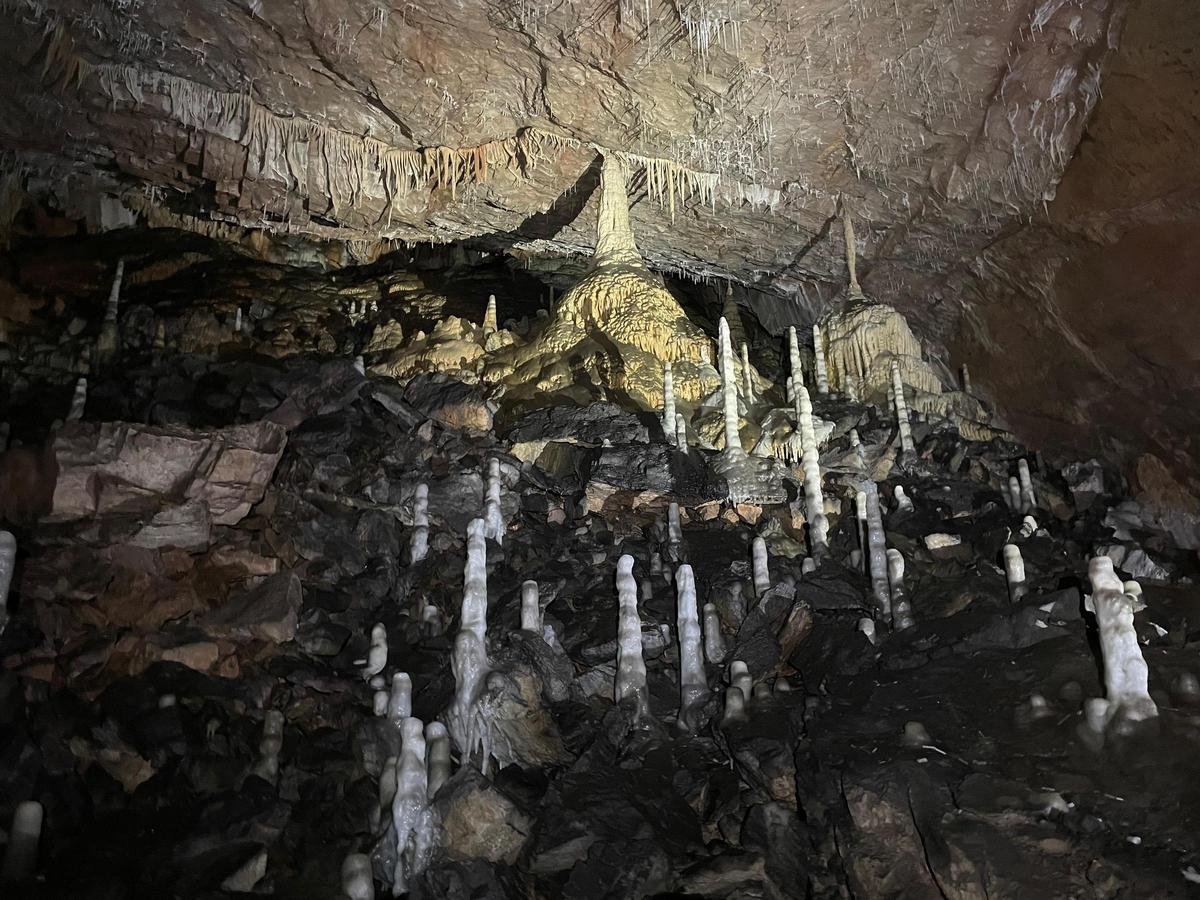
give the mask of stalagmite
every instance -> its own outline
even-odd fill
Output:
[[[802,454],[803,482],[808,523],[811,555],[818,559],[823,558],[828,548],[828,534],[829,524],[825,513],[817,444],[813,422],[812,406],[807,390],[802,384],[796,387],[796,411],[803,450]]]
[[[1038,530],[1038,522],[1031,516],[1027,515],[1023,517],[1020,532],[1021,537],[1027,539],[1034,536]]]
[[[859,547],[862,552],[863,561],[869,564],[867,493],[863,490],[857,490],[855,497],[856,501],[855,505],[858,530]]]
[[[388,710],[390,698],[389,692],[382,689],[374,691],[372,707],[374,716],[379,717],[383,717],[388,714]]]
[[[723,661],[726,654],[725,642],[722,634],[719,613],[715,603],[705,603],[703,610],[703,629],[705,656],[708,662],[714,664],[719,664]]]
[[[14,811],[3,862],[3,866],[0,870],[0,882],[15,883],[25,882],[33,877],[37,867],[39,846],[43,821],[43,808],[40,802],[30,800],[19,803]]]
[[[485,505],[486,536],[498,543],[503,543],[505,528],[501,508],[501,491],[500,464],[498,459],[493,458],[489,460]]]
[[[1148,690],[1148,668],[1142,654],[1133,624],[1134,613],[1143,606],[1139,601],[1124,592],[1122,581],[1114,574],[1112,560],[1105,555],[1090,559],[1088,572],[1092,590],[1091,595],[1085,597],[1085,609],[1095,614],[1103,660],[1107,703],[1106,726],[1122,731],[1133,724],[1157,717],[1158,709]]]
[[[487,587],[485,522],[477,517],[468,524],[467,557],[464,569],[464,584],[460,618],[460,631],[456,636],[452,657],[452,668],[455,678],[455,697],[446,716],[446,724],[465,764],[479,749],[481,770],[486,771],[491,748],[480,702],[490,668],[486,649]]]
[[[88,388],[88,381],[86,376],[80,376],[77,380],[69,410],[66,417],[66,421],[78,421],[82,419],[84,414],[87,400]]]
[[[677,630],[680,652],[680,701],[679,724],[685,731],[693,731],[696,724],[693,720],[695,711],[704,701],[708,693],[701,638],[701,628],[698,614],[695,583],[691,565],[680,565],[676,574],[677,594]]]
[[[259,748],[260,757],[253,770],[255,775],[273,784],[277,781],[279,772],[279,754],[282,747],[282,739],[284,724],[284,714],[277,710],[268,710],[265,714]]]
[[[539,587],[538,582],[534,580],[527,580],[522,583],[520,623],[521,631],[527,631],[541,635],[542,631],[542,613],[540,604]]]
[[[409,560],[410,564],[414,564],[424,559],[428,553],[429,531],[428,504],[428,484],[417,484],[414,500],[413,514],[414,522],[414,529],[410,539]]]
[[[771,587],[768,565],[768,555],[765,540],[760,536],[756,536],[752,543],[752,566],[755,597],[761,599]]]
[[[788,333],[789,371],[791,382],[790,392],[788,398],[789,402],[793,401],[795,388],[804,384],[802,364],[799,349],[797,334],[795,326],[788,326]]]
[[[375,896],[374,884],[370,859],[367,854],[353,853],[346,856],[343,862],[341,870],[341,883],[342,893],[347,900],[374,900]]]
[[[864,617],[858,621],[858,629],[873,646],[877,643],[876,628],[874,620],[870,618]]]
[[[676,423],[676,412],[672,368],[670,362],[664,363],[663,374],[664,405],[662,421],[663,429],[668,441],[678,443],[678,433]]]
[[[643,656],[641,623],[637,606],[637,587],[633,574],[634,558],[627,554],[620,557],[617,567],[617,587],[619,600],[617,666],[614,700],[619,704],[632,698],[635,715],[640,720],[649,715],[646,669]]]
[[[366,375],[364,355],[359,354],[354,357],[353,366],[356,372],[360,375]]]
[[[847,374],[843,380],[843,388],[847,401],[855,403],[859,402],[858,379],[855,375]]]
[[[1022,555],[1019,548],[1013,544],[1005,544],[1002,551],[1004,567],[1010,600],[1016,602],[1027,593],[1026,577]]]
[[[441,787],[451,776],[451,751],[450,738],[445,726],[439,722],[430,722],[425,728],[427,771],[428,769],[428,796],[431,801]]]
[[[1023,458],[1017,462],[1018,472],[1019,494],[1021,503],[1020,510],[1024,513],[1030,513],[1038,506],[1032,482],[1028,462]]]
[[[724,709],[721,724],[722,728],[738,723],[747,721],[745,710],[746,698],[738,687],[730,685],[726,690]]]
[[[912,512],[914,508],[912,501],[907,495],[902,485],[896,485],[893,490],[893,495],[896,502],[895,512]]]
[[[750,365],[747,343],[742,342],[740,346],[740,352],[742,368],[743,391],[747,404],[753,403],[755,399],[752,372]]]
[[[904,583],[905,562],[901,553],[895,549],[888,549],[886,553],[892,615],[893,630],[900,631],[911,627],[915,624],[912,615],[911,606]]]
[[[363,678],[371,683],[383,671],[387,664],[388,656],[388,640],[386,628],[382,623],[377,623],[372,629],[367,659],[362,671]],[[378,685],[372,685],[378,687],[382,687],[382,682]]]
[[[752,697],[753,680],[749,672],[748,665],[742,660],[734,659],[730,665],[730,684],[739,689],[744,699],[748,702]]]
[[[682,544],[683,537],[682,535],[679,504],[673,501],[668,504],[668,546],[677,547]]]
[[[495,294],[491,294],[488,299],[483,322],[483,330],[485,334],[490,334],[495,333],[498,329],[497,307]]]
[[[723,382],[723,393],[725,452],[732,457],[745,454],[740,441],[736,381],[730,339],[728,322],[722,317],[719,326],[719,348]]]
[[[821,330],[815,323],[812,327],[813,332],[815,372],[816,384],[818,394],[824,396],[829,393],[829,386],[824,348]]]
[[[15,536],[11,532],[5,531],[0,531],[0,636],[3,634],[9,618],[7,603],[14,571],[17,548]]]
[[[686,422],[682,414],[676,412],[675,421],[675,442],[680,452],[687,454],[688,452],[687,429]]]
[[[1022,505],[1022,497],[1019,482],[1017,476],[1010,476],[1008,479],[1008,489],[1006,498],[1011,508],[1015,511],[1021,511]]]
[[[428,778],[425,759],[426,751],[423,723],[420,719],[409,717],[401,725],[402,739],[395,797],[392,806],[392,820],[396,845],[396,859],[392,877],[393,896],[400,896],[407,892],[411,879],[422,873],[430,861],[436,842],[436,824],[428,799]]]
[[[903,384],[899,363],[893,358],[891,365],[892,385],[894,397],[895,412],[898,424],[901,449],[902,454],[908,454],[914,452],[915,448],[912,435],[907,404],[904,393]]]
[[[235,314],[235,318],[234,329],[235,333],[241,333],[243,329],[243,311],[241,307],[237,307]]]
[[[891,615],[891,599],[888,575],[886,545],[877,486],[873,481],[866,484],[866,499],[869,558],[869,570],[872,586],[872,591],[878,610],[879,617],[886,621]]]
[[[388,718],[398,729],[404,720],[412,715],[412,682],[410,676],[402,672],[393,674],[387,709]]]
[[[965,393],[970,394],[972,390],[972,386],[968,367],[965,363],[960,366],[961,390]]]
[[[113,361],[118,356],[120,340],[117,322],[118,318],[120,294],[126,261],[122,258],[117,261],[116,269],[96,347],[96,356],[98,364],[105,364]]]

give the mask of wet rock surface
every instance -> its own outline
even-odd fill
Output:
[[[4,375],[21,449],[50,446],[76,497],[122,499],[12,525],[20,544],[8,623],[0,637],[0,821],[6,829],[19,802],[36,799],[46,812],[35,872],[13,897],[338,897],[347,854],[371,854],[378,896],[391,891],[393,807],[380,798],[403,744],[392,713],[376,714],[374,677],[410,676],[412,717],[442,721],[455,698],[454,646],[460,626],[469,521],[485,515],[489,460],[499,460],[501,541],[486,541],[488,672],[481,690],[499,763],[454,751],[453,772],[429,800],[437,838],[427,865],[407,880],[411,897],[1187,897],[1200,867],[1195,759],[1200,735],[1197,558],[1151,516],[1121,516],[1120,480],[1090,464],[1061,471],[1008,440],[968,441],[945,418],[914,422],[915,454],[899,456],[891,411],[813,394],[817,415],[834,425],[820,452],[831,543],[824,559],[811,560],[804,503],[793,482],[784,503],[729,505],[714,476],[715,451],[669,445],[652,418],[608,404],[509,409],[474,385],[421,375],[406,383],[358,372],[347,357],[310,348],[281,357],[263,352],[259,336],[234,346],[167,354],[126,344],[124,362],[91,375],[92,399],[82,421],[45,431],[69,397],[66,369],[55,393],[30,376]],[[1159,716],[1133,735],[1088,728],[1084,708],[1106,691],[1094,617],[1083,607],[1088,557],[1106,547],[1123,579],[1140,578],[1144,607],[1132,618]],[[897,632],[878,611],[862,558],[854,498],[865,472],[879,479],[886,545],[902,554],[915,625]],[[703,665],[710,695],[692,711],[693,731],[679,729],[678,565],[694,569],[699,605],[714,604],[726,650]],[[614,572],[623,553],[635,558],[648,716],[612,702],[620,644]],[[76,478],[76,435],[121,434],[167,440],[145,465],[124,465],[116,450]],[[1029,456],[1037,507],[1013,507],[1008,479]],[[428,486],[428,554],[411,562],[419,484]],[[748,669],[744,716],[729,717],[725,697],[735,659]],[[542,631],[522,630],[522,582],[536,580]],[[1020,548],[1027,590],[1015,596],[1005,578],[1004,545]],[[756,592],[750,542],[760,535],[768,548],[768,585]],[[380,671],[370,672],[376,624],[388,651]],[[681,505],[679,539],[667,528],[669,503]],[[186,459],[160,483],[144,478]],[[899,484],[913,503],[910,511],[893,499]],[[359,350],[343,329],[327,336]],[[281,714],[279,740],[264,737]]]

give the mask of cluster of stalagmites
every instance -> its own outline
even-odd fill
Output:
[[[919,626],[921,587],[908,582],[902,548],[889,545],[884,515],[911,515],[920,501],[899,484],[883,499],[877,482],[921,468],[916,439],[933,428],[919,417],[942,416],[936,427],[950,429],[982,411],[965,392],[944,392],[899,314],[864,297],[852,267],[848,302],[812,328],[813,352],[805,359],[795,327],[787,331],[785,384],[772,385],[754,370],[745,342],[734,352],[735,322],[720,318],[716,350],[640,260],[630,229],[620,160],[605,157],[594,271],[562,299],[552,318],[528,341],[500,327],[495,297],[489,298],[479,327],[455,320],[397,350],[373,368],[402,376],[426,368],[473,373],[484,380],[553,392],[574,377],[569,359],[608,352],[595,335],[622,345],[623,375],[610,383],[642,405],[661,409],[659,438],[679,454],[705,449],[737,516],[752,522],[763,506],[788,504],[807,532],[802,577],[829,563],[860,570],[869,585],[872,612],[857,627],[872,645]],[[375,624],[358,674],[390,748],[378,771],[379,798],[370,822],[376,843],[346,856],[341,875],[346,898],[372,898],[377,882],[402,895],[432,861],[443,829],[434,800],[457,766],[487,776],[511,764],[540,768],[560,761],[563,744],[545,707],[531,657],[571,670],[554,631],[544,622],[540,586],[533,577],[522,582],[518,633],[498,636],[488,632],[488,555],[503,550],[509,534],[501,462],[491,457],[483,468],[479,515],[468,523],[461,604],[450,653],[455,692],[449,705],[431,722],[413,716],[413,680],[390,659],[388,630]],[[779,672],[754,679],[745,660],[730,657],[717,604],[701,603],[683,532],[684,510],[670,501],[662,545],[642,560],[623,552],[612,573],[617,623],[611,696],[631,735],[662,728],[649,704],[644,628],[638,606],[651,599],[653,573],[674,587],[677,703],[669,725],[694,735],[712,723],[737,729],[772,691],[787,692],[791,683]],[[1136,582],[1122,583],[1105,555],[1089,563],[1091,590],[1085,605],[1097,620],[1107,696],[1089,701],[1081,733],[1090,747],[1140,728],[1158,716],[1132,617],[1141,606]],[[1030,593],[1019,543],[1038,536],[1039,488],[1023,458],[998,488],[1020,525],[999,554],[1012,605]],[[37,803],[17,807],[2,871],[9,881],[28,877],[36,859],[43,812]],[[429,487],[420,483],[413,494],[406,558],[410,567],[438,565],[432,545]],[[285,721],[282,711],[266,710],[253,773],[270,784],[279,783]],[[767,541],[760,533],[749,544],[754,604],[768,605],[792,586],[773,584]],[[111,365],[121,350],[115,324],[124,264],[118,265],[96,353],[98,364]],[[860,424],[877,417],[893,424],[885,441],[864,446],[856,430],[818,417],[813,398],[827,415]],[[0,531],[0,633],[17,549],[13,534]],[[440,635],[445,626],[438,608],[417,596],[409,615],[425,635]],[[831,529],[840,518],[856,528],[856,545],[845,559],[831,560]],[[837,430],[849,438],[850,455],[823,462],[819,449]],[[87,380],[81,376],[66,419],[79,420],[86,412]],[[904,740],[921,747],[931,742],[921,723],[909,722]],[[949,535],[928,535],[929,550],[952,545]],[[352,322],[366,315],[366,304],[347,313]],[[962,394],[940,406],[929,398]],[[869,405],[883,408],[883,416],[866,415]]]

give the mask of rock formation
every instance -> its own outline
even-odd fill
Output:
[[[676,397],[694,405],[716,388],[709,340],[691,321],[659,277],[643,264],[630,225],[625,169],[617,154],[602,155],[595,247],[590,272],[560,299],[544,328],[527,343],[490,361],[483,377],[487,381],[508,383],[517,392],[552,393],[566,388],[584,372],[602,390],[626,395],[648,410],[663,407],[662,366],[672,363]]]

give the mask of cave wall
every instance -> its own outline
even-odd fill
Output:
[[[1039,219],[1011,231],[975,258],[962,286],[966,325],[952,351],[986,387],[1015,431],[1034,445],[1075,454],[1101,453],[1135,475],[1140,457],[1155,454],[1194,493],[1200,490],[1200,405],[1200,351],[1192,337],[1200,326],[1200,158],[1194,151],[1200,136],[1200,7],[1163,0],[1145,0],[1131,8],[1120,49],[1105,80],[1103,96],[1054,199]]]

